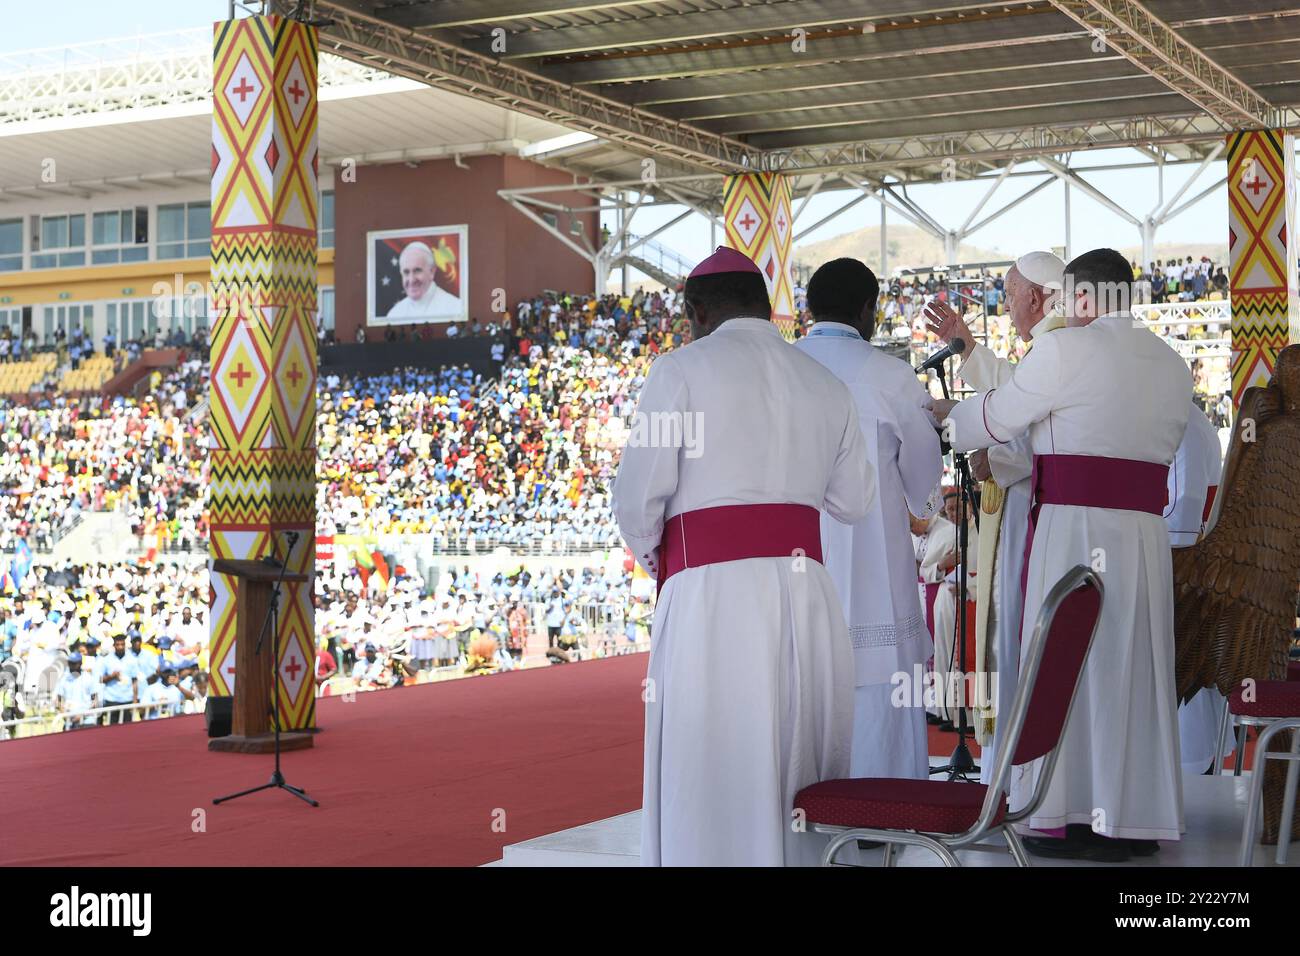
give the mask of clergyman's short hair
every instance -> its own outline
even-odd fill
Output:
[[[687,278],[684,289],[684,297],[702,302],[711,310],[736,314],[747,314],[762,318],[770,318],[771,306],[766,284],[761,274],[752,272],[735,272],[731,273],[717,273]]]
[[[858,328],[868,340],[874,333],[875,307],[879,294],[879,284],[876,276],[865,264],[855,259],[846,257],[829,261],[820,266],[812,276],[807,287],[807,305],[815,321],[836,321]],[[869,303],[871,307],[865,328],[859,328],[863,310]]]
[[[1071,260],[1065,267],[1066,295],[1073,295],[1074,290],[1082,288],[1092,294],[1099,315],[1128,310],[1132,301],[1133,270],[1129,261],[1117,251],[1106,247],[1089,251]]]

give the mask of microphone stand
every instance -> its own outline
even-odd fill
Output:
[[[958,561],[956,566],[958,591],[956,621],[956,654],[963,687],[962,704],[967,703],[964,692],[968,665],[966,652],[967,630],[967,576],[969,515],[974,515],[979,531],[975,492],[966,454],[949,448],[952,454],[959,485],[958,508],[957,549]],[[968,708],[961,705],[958,709],[958,742],[947,763],[930,769],[930,775],[947,773],[949,782],[958,779],[969,783],[969,775],[979,772],[967,742],[967,736],[973,729],[968,723]],[[950,399],[950,392],[945,376],[940,372],[939,379],[944,399]],[[946,694],[948,683],[946,676],[951,673],[952,657],[947,664],[942,692]]]
[[[256,653],[260,654],[269,629],[272,636],[271,666],[272,670],[272,697],[270,715],[272,720],[274,737],[274,768],[269,782],[242,791],[213,799],[214,805],[268,789],[283,789],[314,807],[320,805],[303,790],[287,783],[281,769],[281,724],[278,705],[281,676],[279,672],[279,624],[278,610],[281,588],[288,561],[280,561],[273,555],[264,556],[261,560],[269,566],[279,566],[279,575],[271,592],[269,605],[256,646]],[[289,546],[290,554],[297,541],[296,532],[289,532],[294,537]],[[275,549],[275,537],[273,533],[270,538]]]

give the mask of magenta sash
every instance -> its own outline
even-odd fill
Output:
[[[1152,462],[1096,456],[1051,454],[1034,456],[1030,480],[1032,494],[1021,580],[1022,603],[1027,589],[1027,577],[1038,515],[1042,505],[1049,504],[1138,511],[1161,516],[1167,503],[1168,466]]]
[[[1218,489],[1218,485],[1209,485],[1207,489],[1207,497],[1203,509],[1202,523],[1203,527],[1207,523],[1211,513]]]
[[[926,602],[925,607],[925,618],[927,628],[931,635],[932,639],[934,638],[934,606],[941,582],[933,582],[935,583],[924,582]]]
[[[699,509],[674,516],[665,523],[659,551],[658,585],[659,589],[675,574],[689,568],[759,557],[804,557],[821,563],[820,512],[811,506],[791,504],[746,504]]]

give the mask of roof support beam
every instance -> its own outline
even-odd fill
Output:
[[[818,192],[827,179],[827,175],[820,175],[806,194],[793,216],[792,222],[797,222],[800,216],[811,200]]]
[[[893,184],[884,185],[884,191],[894,198],[896,202],[905,205],[916,217],[924,230],[930,232],[938,238],[942,238],[949,232],[926,212],[913,200],[907,194],[905,185],[901,186],[902,196],[895,192]]]
[[[845,175],[838,178],[849,185],[862,191],[866,195],[876,199],[884,205],[912,223],[925,232],[934,234],[937,228],[937,238],[942,238],[946,235],[943,230],[931,221],[919,218],[912,209],[899,205],[895,196],[866,182],[856,182],[852,177]]]
[[[505,195],[503,191],[499,191],[498,195],[513,207],[553,236],[585,260],[595,264],[595,259],[592,253],[576,244],[566,235],[553,227],[534,212],[523,202],[514,197]]]
[[[1052,176],[1045,179],[1018,197],[1005,204],[996,211],[968,228],[963,228],[962,237],[972,235],[1056,181]]]
[[[644,236],[635,237],[634,241],[624,247],[619,254],[624,255],[629,254],[644,244],[654,239],[668,229],[695,213],[695,209],[688,209]]]
[[[317,13],[334,21],[319,31],[321,50],[338,54],[390,72],[586,132],[632,148],[720,171],[739,172],[759,168],[761,153],[738,140],[704,131],[688,124],[670,124],[655,115],[613,99],[469,51],[454,43],[421,34],[358,11],[346,0],[317,0]]]
[[[1176,217],[1208,196],[1213,194],[1226,184],[1227,178],[1226,176],[1221,179],[1212,185],[1207,187],[1195,196],[1166,214],[1161,222],[1166,222]]]
[[[826,25],[859,22],[865,19],[880,20],[934,13],[945,7],[952,10],[982,6],[979,0],[949,0],[941,4],[932,0],[875,0],[868,9],[858,0],[803,0],[796,4],[759,4],[746,7],[740,15],[734,8],[687,11],[668,16],[656,16],[509,34],[506,38],[504,58],[567,55],[599,50],[624,50],[642,46],[660,46],[729,36],[737,31],[737,15],[743,16],[743,28],[746,33],[791,32],[795,27],[809,30]],[[469,48],[486,53],[491,51],[491,39],[480,39],[466,43]],[[539,15],[529,10],[530,18]]]
[[[1191,176],[1169,201],[1151,214],[1151,218],[1157,224],[1163,224],[1170,210],[1208,167],[1219,155],[1225,147],[1227,141],[1220,141],[1206,156]]]
[[[1076,173],[1053,159],[1043,156],[1036,160],[1062,181],[1076,186],[1092,198],[1125,220],[1140,228],[1142,221]]]
[[[1010,173],[1014,170],[1016,163],[1013,161],[1005,166],[998,177],[994,181],[957,231],[964,235],[976,217]]]
[[[1053,6],[1076,22],[1092,31],[1097,38],[1140,68],[1224,123],[1226,128],[1273,126],[1277,113],[1267,101],[1233,74],[1208,57],[1135,0],[1051,0]]]
[[[864,189],[859,195],[836,209],[812,225],[794,234],[792,242],[799,240],[824,225],[832,221],[850,209],[870,198],[870,194]]]
[[[701,204],[698,199],[693,200],[678,190],[661,185],[660,190],[679,203],[686,206],[719,228],[723,228],[723,224],[719,214],[714,212],[711,208]]]

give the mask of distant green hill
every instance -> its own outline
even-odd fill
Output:
[[[880,226],[872,226],[817,241],[796,246],[793,252],[794,263],[809,271],[829,260],[842,257],[856,257],[878,272],[880,268]],[[899,268],[924,268],[941,264],[944,257],[942,242],[915,227],[890,223],[887,233],[889,271]],[[1183,260],[1189,255],[1198,260],[1207,255],[1216,263],[1227,263],[1227,243],[1197,243],[1163,242],[1155,245],[1155,258],[1163,262],[1174,257]],[[958,249],[961,262],[1005,261],[1015,257],[1012,253],[963,242]],[[1119,251],[1132,261],[1140,257],[1141,245],[1122,246]]]

